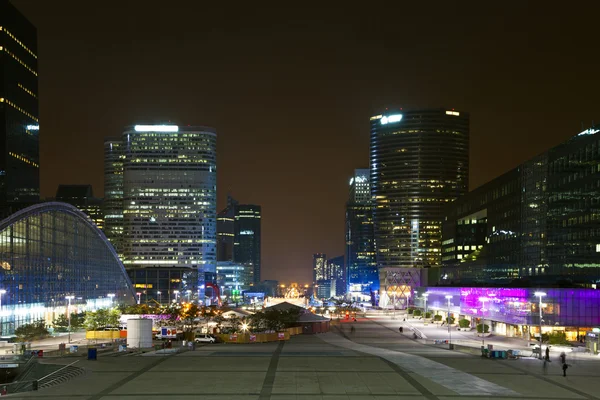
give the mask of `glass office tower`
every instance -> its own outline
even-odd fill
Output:
[[[346,244],[347,278],[348,289],[352,292],[363,292],[367,293],[379,289],[379,279],[375,257],[373,223],[373,214],[370,190],[370,169],[356,169],[349,185],[349,197],[346,207]]]
[[[125,156],[122,138],[117,138],[107,138],[104,142],[104,198],[102,206],[104,217],[104,231],[106,236],[115,248],[121,259],[123,255],[123,164]]]
[[[370,167],[376,258],[378,267],[416,267],[439,266],[441,262],[441,238],[442,210],[445,205],[468,191],[469,149],[469,117],[467,113],[441,109],[389,112],[371,117]]]
[[[193,298],[204,301],[205,273],[216,278],[216,132],[213,128],[169,125],[137,125],[126,130],[123,135],[124,150],[123,199],[123,251],[124,263],[142,300],[159,299],[163,302],[175,300],[177,294],[191,291]]]
[[[6,0],[0,0],[0,174],[0,216],[6,216],[19,209],[39,201],[39,137],[38,77],[37,54],[37,30],[19,11]]]
[[[235,232],[234,241],[234,261],[247,266],[251,272],[252,278],[251,282],[255,285],[260,283],[261,275],[261,207],[257,205],[239,204],[234,208],[236,209],[234,228]]]

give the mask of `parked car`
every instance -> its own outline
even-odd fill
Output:
[[[216,342],[216,338],[212,336],[208,335],[200,335],[202,336],[198,336],[193,340],[197,343],[214,343]]]

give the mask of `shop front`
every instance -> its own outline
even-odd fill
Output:
[[[600,347],[600,329],[598,328],[594,328],[592,332],[588,332],[587,331],[585,340],[586,346],[586,347],[591,353],[596,355],[599,353]]]

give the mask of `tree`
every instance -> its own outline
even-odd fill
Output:
[[[489,325],[485,324],[478,324],[476,327],[478,333],[488,333],[489,331]]]
[[[434,320],[440,322],[438,321],[442,321],[442,315],[437,314],[435,315],[434,316]]]
[[[417,316],[421,316],[422,315],[422,311],[417,309],[416,308],[413,312],[413,315],[417,317]]]
[[[179,309],[179,324],[184,333],[185,338],[188,340],[193,340],[193,333],[198,323],[198,318],[200,314],[200,309],[197,304],[191,303],[187,303]]]
[[[64,314],[60,314],[53,322],[53,325],[56,332],[67,332],[68,330],[68,319]]]
[[[426,312],[425,314],[425,318],[427,319],[431,318],[432,314],[431,312]]]
[[[15,335],[22,341],[29,341],[33,339],[38,339],[43,338],[49,335],[49,331],[46,329],[45,325],[44,320],[39,320],[32,323],[22,325],[15,329]]]
[[[470,321],[468,319],[464,319],[464,318],[458,321],[460,329],[461,328],[469,328],[470,326]]]
[[[118,327],[121,314],[118,309],[99,309],[96,311],[88,311],[85,316],[83,324],[87,330],[91,331],[100,329],[108,327]]]

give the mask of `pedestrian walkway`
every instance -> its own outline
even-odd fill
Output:
[[[408,372],[413,372],[431,380],[461,395],[519,396],[519,394],[506,388],[482,379],[420,356],[359,344],[338,335],[331,333],[320,335],[320,338],[328,343],[360,352],[377,356],[390,361],[404,370]]]

